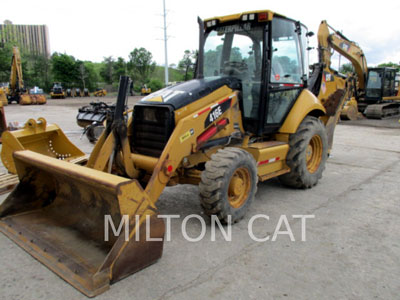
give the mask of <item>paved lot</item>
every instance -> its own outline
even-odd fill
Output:
[[[260,183],[256,198],[245,219],[232,227],[232,242],[225,242],[221,233],[217,232],[216,241],[211,242],[211,230],[208,224],[205,238],[199,242],[189,243],[183,238],[181,228],[183,217],[192,214],[201,214],[197,187],[187,185],[167,188],[157,204],[162,214],[181,214],[181,219],[172,221],[172,241],[165,242],[163,258],[155,264],[111,286],[110,290],[95,299],[400,299],[400,129],[396,128],[397,119],[386,120],[391,126],[375,127],[342,123],[337,127],[332,155],[328,162],[323,178],[315,188],[308,190],[289,189],[280,185],[276,180]],[[0,299],[88,299],[0,233]],[[24,122],[28,117],[45,116],[49,123],[56,122],[64,129],[71,140],[89,154],[92,147],[84,136],[80,140],[80,129],[75,123],[77,108],[88,99],[82,99],[78,101],[64,100],[50,101],[48,105],[22,107],[15,105],[6,107],[7,120]],[[281,215],[286,215],[296,240],[291,242],[288,235],[278,235],[276,241],[256,242],[249,237],[248,228],[250,218],[257,214],[269,215],[270,221],[259,219],[253,223],[253,234],[258,237],[272,236]],[[300,214],[316,216],[306,222],[306,241],[301,241],[301,221],[291,216]],[[193,220],[187,224],[187,233],[193,237],[199,236],[201,227],[198,221]],[[129,99],[130,103],[137,101],[138,97]]]

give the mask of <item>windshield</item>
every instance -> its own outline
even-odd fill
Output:
[[[367,88],[370,89],[380,89],[382,85],[381,80],[381,75],[379,72],[375,71],[369,71],[368,76]]]
[[[249,23],[242,23],[217,27],[209,32],[206,38],[204,48],[204,77],[210,79],[217,77],[230,76],[240,79],[242,83],[242,92],[244,107],[244,113],[245,117],[256,117],[257,113],[261,80],[263,31],[264,25],[256,25]]]

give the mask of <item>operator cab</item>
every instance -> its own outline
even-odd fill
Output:
[[[244,126],[247,131],[260,135],[273,133],[278,131],[298,96],[306,84],[308,76],[308,63],[305,51],[307,47],[307,28],[298,22],[273,13],[269,11],[263,11],[206,20],[204,31],[203,66],[199,78],[203,75],[205,81],[212,81],[224,77],[233,77],[241,81],[241,107]]]
[[[384,67],[379,68],[370,68],[368,71],[366,93],[366,101],[374,103],[378,101],[381,101],[383,97],[388,97],[396,95],[395,85],[396,75],[396,69],[392,68]]]

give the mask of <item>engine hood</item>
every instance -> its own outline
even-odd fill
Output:
[[[232,89],[236,89],[241,90],[241,83],[239,79],[232,77],[210,77],[212,78],[200,79],[196,79],[170,86],[149,95],[142,99],[138,104],[151,105],[167,105],[172,106],[173,110],[176,110],[206,96],[221,87],[225,85]]]

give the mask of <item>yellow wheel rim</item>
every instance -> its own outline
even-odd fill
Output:
[[[230,205],[234,208],[238,208],[242,206],[246,201],[250,192],[251,186],[251,177],[249,172],[246,168],[242,167],[237,169],[231,178],[228,189],[228,198]]]
[[[306,149],[306,158],[307,168],[310,173],[314,173],[317,171],[322,160],[323,146],[321,137],[318,135],[314,135],[311,139]]]

